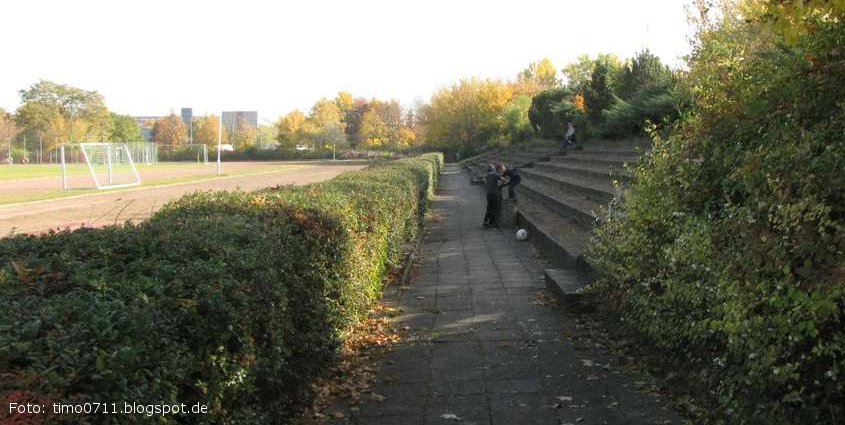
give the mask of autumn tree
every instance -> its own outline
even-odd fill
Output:
[[[313,106],[310,114],[306,121],[309,124],[304,127],[305,133],[313,146],[328,150],[345,145],[346,138],[341,120],[341,112],[336,103],[326,98],[322,98]]]
[[[306,120],[305,114],[299,110],[295,110],[280,118],[275,124],[276,130],[276,140],[282,149],[292,150],[303,141],[303,126]]]
[[[13,138],[16,136],[19,130],[11,115],[1,108],[0,109],[0,161],[5,161],[10,156],[9,147]]]
[[[193,135],[194,144],[216,145],[218,142],[218,131],[220,130],[219,117],[215,115],[204,115],[206,116],[195,117],[193,123],[194,128]],[[223,136],[220,140],[228,140],[228,135],[226,129],[223,127]]]
[[[515,93],[531,96],[541,91],[551,89],[559,85],[560,82],[557,76],[557,70],[553,64],[547,57],[538,62],[533,62],[525,69],[517,75],[517,80],[514,86]]]
[[[374,108],[365,111],[359,129],[358,138],[367,149],[376,149],[381,147],[388,143],[387,127],[382,118]]]
[[[430,103],[424,106],[420,112],[420,119],[426,127],[426,139],[429,144],[452,155],[460,157],[474,153],[482,146],[493,141],[502,134],[501,112],[512,96],[512,88],[501,81],[485,79],[472,78],[464,79],[448,88],[441,89],[432,96]]]
[[[186,143],[187,139],[187,129],[181,118],[174,113],[173,113],[156,121],[152,131],[152,139],[154,143],[165,145],[177,145]]]
[[[360,127],[364,114],[370,107],[369,103],[366,99],[358,97],[353,99],[352,107],[347,118],[346,127],[346,132],[350,145],[357,148],[362,142],[359,137],[360,133]]]
[[[258,135],[257,128],[252,125],[242,116],[238,116],[233,127],[233,132],[229,134],[229,140],[236,150],[240,150],[255,145]]]

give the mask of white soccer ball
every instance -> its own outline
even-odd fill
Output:
[[[522,241],[526,240],[528,237],[528,233],[526,229],[519,229],[516,233],[516,239]]]

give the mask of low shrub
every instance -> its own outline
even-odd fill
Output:
[[[386,273],[398,263],[403,244],[416,234],[428,197],[433,193],[442,159],[437,153],[383,164],[341,175],[329,181],[296,188],[272,188],[254,192],[215,192],[191,194],[170,203],[141,224],[60,232],[39,236],[16,236],[0,241],[0,373],[0,397],[4,403],[27,399],[65,403],[122,403],[208,405],[210,414],[181,416],[103,415],[46,415],[50,421],[72,423],[284,423],[311,398],[311,384],[329,368],[343,334],[379,295]]]

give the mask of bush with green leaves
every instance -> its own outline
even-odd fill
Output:
[[[528,116],[532,127],[540,138],[556,140],[562,140],[567,130],[567,123],[572,122],[579,130],[579,137],[583,136],[587,126],[587,119],[584,113],[577,108],[575,104],[576,93],[570,88],[563,87],[546,90],[534,96],[528,111]]]
[[[61,423],[130,423],[286,423],[311,400],[313,380],[325,374],[345,333],[380,294],[386,274],[398,265],[403,244],[415,237],[425,206],[436,185],[443,156],[428,153],[421,157],[374,165],[364,170],[345,173],[329,181],[296,188],[274,188],[253,192],[212,192],[191,194],[168,204],[141,224],[58,232],[40,236],[17,236],[0,240],[0,337],[0,398],[4,403],[32,398],[44,402],[84,403],[201,404],[209,406],[210,414],[189,416],[59,415],[48,418]]]
[[[596,131],[599,137],[615,139],[644,134],[649,123],[663,127],[679,118],[681,107],[680,95],[678,90],[662,85],[650,85],[641,88],[627,101],[616,96],[611,106],[602,112],[602,119]]]
[[[764,9],[764,3],[748,1],[726,11],[722,23],[699,33],[699,43],[691,59],[689,81],[696,98],[691,110],[665,140],[656,138],[653,149],[636,167],[621,215],[598,228],[589,256],[598,276],[591,290],[604,294],[619,311],[623,320],[648,343],[653,345],[718,403],[707,418],[715,423],[833,424],[845,417],[845,191],[845,49],[845,31],[842,21],[808,7],[800,10],[803,27],[787,37],[771,19],[784,8]]]

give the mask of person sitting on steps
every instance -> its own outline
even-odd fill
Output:
[[[574,150],[579,148],[577,144],[576,135],[576,129],[571,121],[567,123],[568,127],[564,137],[563,145],[560,151],[565,151],[568,149],[572,149]]]

